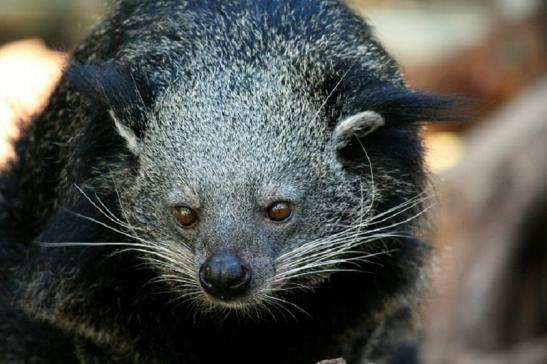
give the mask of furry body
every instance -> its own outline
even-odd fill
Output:
[[[433,117],[446,104],[432,97],[407,90],[396,65],[371,36],[369,27],[336,0],[256,1],[127,1],[120,2],[111,14],[73,54],[73,63],[46,107],[16,144],[18,159],[2,177],[2,216],[0,316],[0,362],[241,363],[311,363],[327,358],[344,357],[350,364],[389,357],[407,333],[426,246],[412,235],[422,208],[423,173],[418,121]],[[236,252],[254,268],[249,297],[235,304],[212,301],[196,285],[196,271],[207,255],[220,250]],[[285,227],[265,225],[256,215],[257,207],[277,198],[295,201],[295,220]],[[165,207],[181,201],[198,206],[201,226],[191,231],[175,226]]]

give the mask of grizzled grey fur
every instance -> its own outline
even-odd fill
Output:
[[[413,361],[408,341],[426,245],[413,236],[424,208],[422,153],[418,120],[436,118],[446,101],[407,89],[395,63],[374,39],[367,25],[337,0],[250,1],[178,0],[140,1],[122,0],[74,53],[69,67],[45,110],[30,125],[16,145],[18,158],[1,177],[0,361],[11,363],[107,363],[309,363],[343,356],[349,363],[388,360]],[[221,253],[237,256],[253,273],[245,296],[229,300],[212,296],[203,290],[198,273],[208,258]],[[267,218],[267,208],[277,201],[289,202],[294,211],[287,223],[274,223]],[[183,204],[198,214],[197,224],[185,229],[173,217],[172,208]]]

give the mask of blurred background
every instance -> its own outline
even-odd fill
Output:
[[[436,258],[435,276],[436,284],[426,314],[426,337],[424,351],[430,363],[547,363],[547,128],[547,0],[347,0],[349,4],[373,26],[378,37],[399,62],[413,88],[446,94],[463,96],[470,100],[465,123],[427,125],[426,130],[427,161],[441,203],[436,210],[430,240],[444,252]],[[10,140],[17,135],[17,126],[42,107],[59,77],[67,53],[80,41],[109,7],[103,0],[0,0],[0,160],[13,157]]]

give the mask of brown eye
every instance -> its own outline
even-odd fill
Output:
[[[178,206],[173,208],[173,213],[175,217],[182,226],[187,227],[188,227],[194,224],[197,220],[197,213],[193,210],[192,209],[185,206]]]
[[[267,211],[269,219],[276,222],[283,222],[287,220],[291,217],[292,213],[292,209],[288,202],[277,202],[269,206]]]

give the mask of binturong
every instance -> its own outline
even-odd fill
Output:
[[[313,363],[326,359],[343,358],[349,363],[381,363],[412,352],[413,320],[429,247],[418,238],[424,214],[431,202],[424,191],[426,177],[422,160],[421,120],[441,120],[451,101],[408,89],[395,62],[372,35],[370,27],[341,2],[332,0],[175,0],[145,1],[121,0],[73,53],[65,73],[44,110],[36,116],[16,143],[17,158],[1,175],[0,310],[0,363]]]

